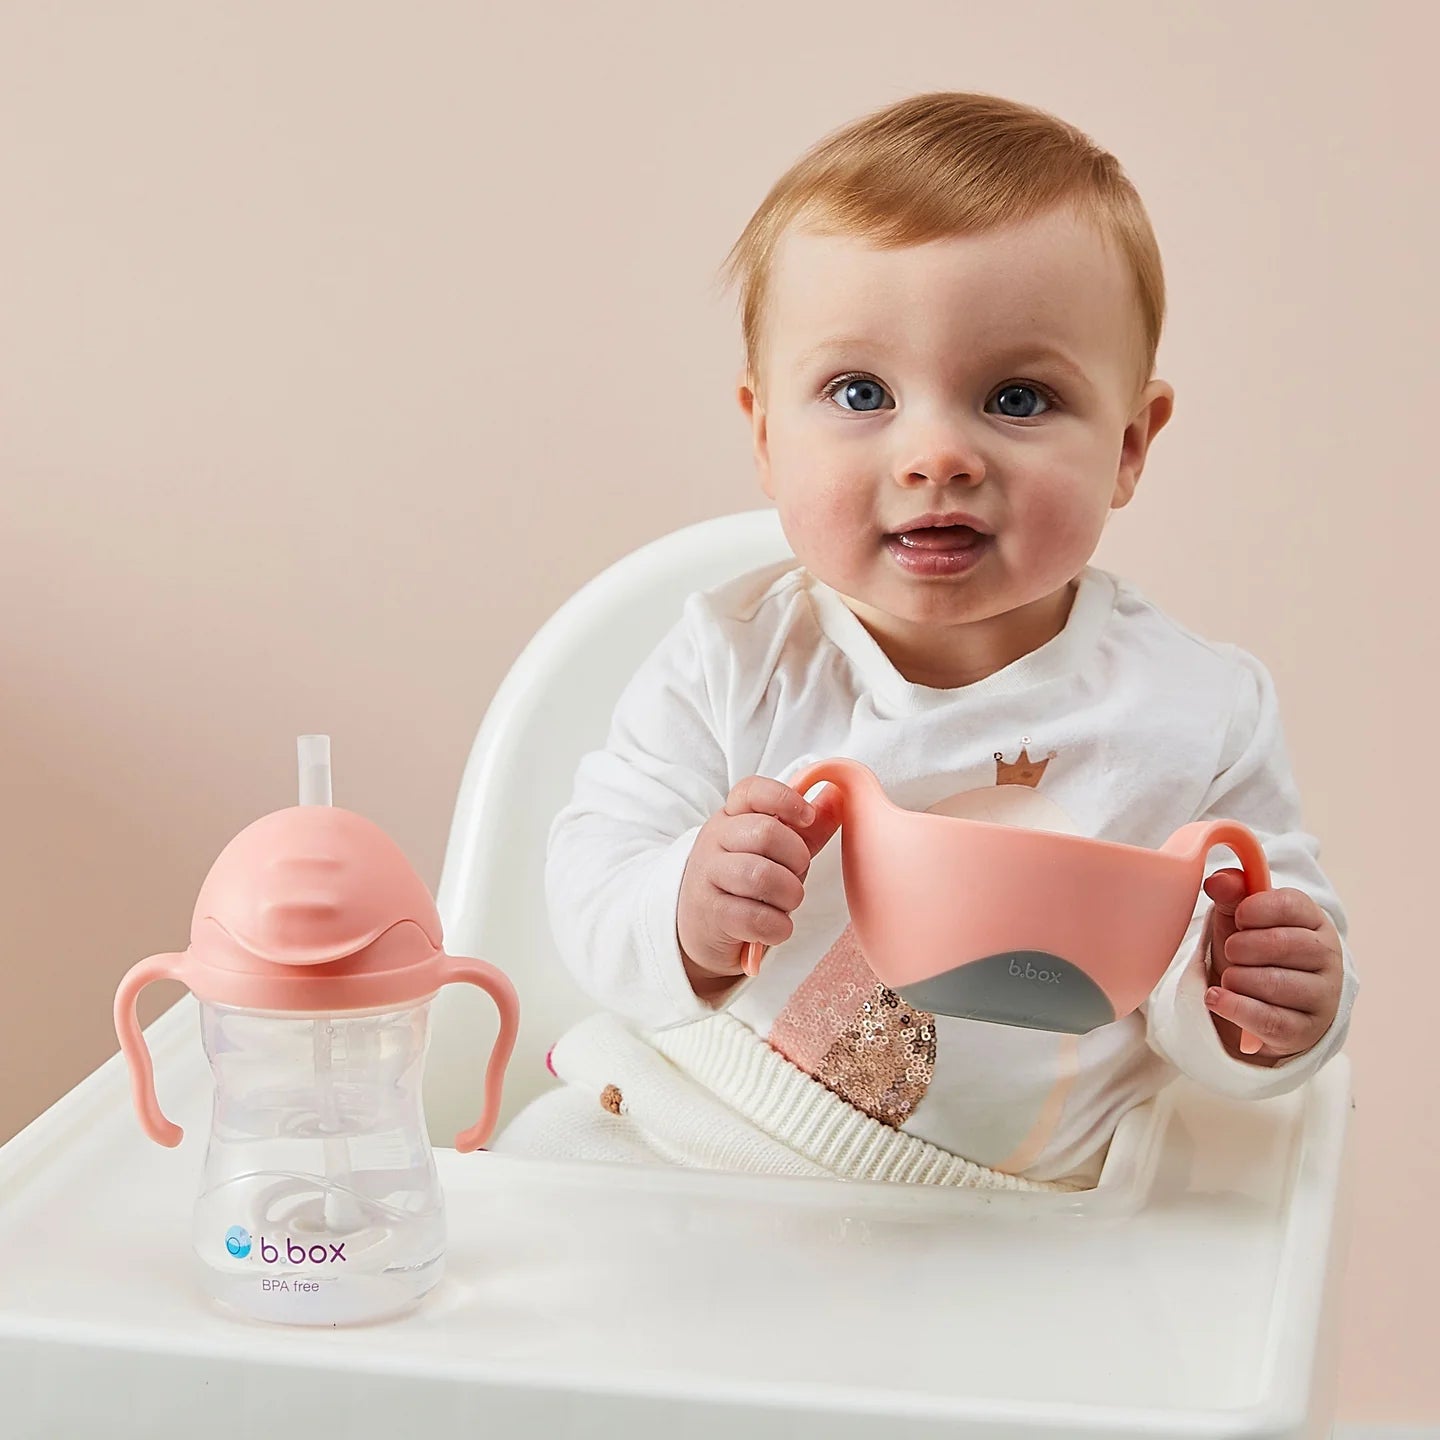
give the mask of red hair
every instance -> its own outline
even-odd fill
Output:
[[[722,272],[727,283],[738,283],[747,370],[757,385],[770,270],[777,242],[792,223],[823,233],[854,235],[883,248],[899,247],[1021,223],[1066,203],[1120,251],[1133,276],[1140,324],[1142,383],[1152,375],[1165,312],[1164,276],[1157,242],[1139,195],[1115,158],[1070,124],[1038,109],[991,95],[935,91],[908,98],[848,124],[820,140],[774,184],[727,256]]]

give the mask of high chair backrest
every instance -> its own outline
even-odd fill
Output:
[[[613,707],[631,674],[679,616],[686,596],[790,555],[775,510],[763,509],[708,520],[662,537],[626,556],[588,583],[552,616],[522,651],[496,692],[476,735],[458,796],[437,899],[449,953],[482,957],[504,970],[519,990],[521,1016],[520,1038],[506,1081],[502,1122],[553,1083],[544,1058],[563,1030],[595,1008],[569,978],[554,948],[546,913],[543,878],[547,834],[553,818],[568,799],[581,755],[604,744]],[[440,1145],[472,1121],[495,1024],[491,1002],[468,986],[449,986],[436,1000],[424,1083],[431,1137]]]

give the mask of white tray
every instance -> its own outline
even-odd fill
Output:
[[[1349,1063],[1342,1055],[1300,1093],[1240,1107],[1180,1081],[1117,1136],[1100,1190],[1083,1197],[1013,1195],[525,1161],[507,1156],[437,1152],[449,1207],[448,1274],[417,1313],[397,1322],[350,1330],[305,1331],[232,1320],[208,1306],[191,1270],[188,1220],[206,1138],[210,1088],[189,999],[150,1028],[162,1103],[188,1132],[178,1152],[145,1141],[132,1115],[125,1072],[112,1060],[0,1151],[0,1434],[10,1440],[89,1436],[237,1440],[250,1436],[396,1440],[396,1436],[677,1437],[1023,1437],[1325,1436],[1332,1403],[1338,1193],[1349,1104]]]

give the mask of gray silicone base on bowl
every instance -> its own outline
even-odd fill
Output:
[[[1018,951],[997,954],[964,964],[928,980],[897,988],[897,993],[909,1004],[931,1013],[1058,1032],[1082,1034],[1116,1019],[1110,1000],[1088,975],[1065,960],[1043,951]]]

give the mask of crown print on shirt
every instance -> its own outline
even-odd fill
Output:
[[[1029,757],[1028,750],[1029,736],[1022,739],[1022,748],[1017,761],[1012,764],[1006,762],[1002,751],[993,752],[996,765],[996,785],[1016,784],[1037,788],[1050,761],[1055,758],[1054,750],[1043,760],[1036,762]]]

